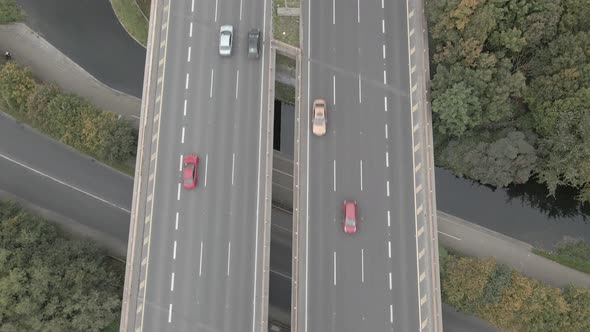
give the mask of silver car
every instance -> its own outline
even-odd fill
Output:
[[[219,54],[222,56],[231,56],[232,51],[233,37],[233,26],[231,25],[224,25],[220,27],[220,33]]]

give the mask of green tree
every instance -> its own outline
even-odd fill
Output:
[[[511,183],[522,183],[527,182],[537,162],[536,151],[529,141],[535,139],[526,137],[522,132],[505,130],[493,135],[488,132],[478,136],[470,136],[459,139],[452,139],[437,155],[437,164],[452,169],[458,176],[466,176],[486,184],[497,186],[505,186]]]
[[[54,226],[39,218],[29,215],[10,202],[1,202],[0,207],[0,272],[0,331],[100,331],[116,317],[120,307],[119,293],[121,289],[122,276],[114,274],[105,262],[103,257],[93,245],[86,241],[70,240],[63,237]]]
[[[441,134],[460,137],[466,130],[471,129],[475,126],[481,123],[481,105],[477,96],[473,94],[473,89],[467,86],[463,81],[455,84],[450,88],[443,91],[432,103],[432,111],[437,114],[438,120],[436,128]]]

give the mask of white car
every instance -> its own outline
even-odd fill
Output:
[[[219,54],[222,56],[231,56],[232,51],[233,37],[233,26],[231,25],[224,25],[220,27],[220,33]]]

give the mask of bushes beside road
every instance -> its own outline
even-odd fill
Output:
[[[7,201],[0,203],[0,326],[2,331],[66,331],[77,332],[101,331],[117,319],[120,309],[124,270],[124,266],[101,254],[96,246],[87,241],[68,239],[53,225],[41,218],[32,215],[24,211],[16,204]]]
[[[0,107],[18,119],[27,123],[54,138],[79,150],[108,163],[123,163],[135,156],[137,141],[136,130],[126,121],[118,118],[116,114],[99,110],[83,98],[61,91],[58,87],[37,82],[33,77],[30,69],[19,66],[10,60],[0,70]]]
[[[462,257],[450,254],[446,250],[440,249],[442,301],[464,312],[476,315],[503,329],[510,331],[570,331],[575,332],[590,331],[590,290],[571,286],[563,290],[544,285],[537,281],[526,277],[506,266],[496,263],[495,259],[491,258],[482,259],[469,257]]]

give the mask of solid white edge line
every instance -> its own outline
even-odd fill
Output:
[[[202,270],[203,254],[203,241],[201,241],[200,246],[200,252],[199,269],[199,276],[203,275],[202,274]]]
[[[362,270],[361,276],[361,280],[363,284],[364,282],[364,250],[362,247],[361,252],[361,272]]]
[[[205,187],[207,186],[207,180],[208,164],[208,154],[206,154],[205,172],[204,188]]]
[[[238,99],[239,87],[239,69],[237,70],[236,79],[236,90],[235,97],[236,101]]]
[[[188,49],[187,62],[190,62],[191,60],[191,46],[188,46]]]
[[[177,242],[178,241],[174,240],[173,253],[173,258],[175,261],[176,257],[177,243]]]
[[[333,264],[334,262],[333,269],[333,284],[336,285],[337,266],[336,263],[336,253],[334,250],[333,257]]]
[[[174,291],[174,279],[175,275],[173,271],[171,274],[171,287],[170,291]]]
[[[212,67],[211,71],[210,84],[210,98],[212,98],[213,90],[213,84],[214,74],[214,70]]]
[[[181,153],[179,160],[179,171],[182,172],[183,160],[183,156]]]
[[[185,99],[184,102],[183,115],[186,116],[187,110],[187,99]]]
[[[168,323],[171,323],[172,313],[172,303],[170,303],[169,306],[168,321]]]
[[[179,212],[176,212],[175,223],[175,230],[178,230],[179,216]]]
[[[187,73],[186,76],[185,85],[185,89],[188,89],[189,85],[189,73]]]
[[[181,186],[181,185],[182,184],[178,183],[177,199],[178,200],[180,200]]]
[[[93,198],[124,211],[130,213],[130,210],[126,209],[115,204],[83,190],[78,188],[58,179],[51,176],[35,169],[11,158],[4,155],[0,154],[0,157],[5,159],[22,167],[37,174],[45,177],[74,190]]]
[[[230,270],[231,254],[231,240],[228,245],[228,253],[227,260],[228,258],[227,265],[227,276],[231,275],[230,274]]]
[[[262,113],[264,110],[263,106],[264,90],[265,49],[264,44],[266,37],[266,32],[263,36],[262,57],[261,75],[260,108],[259,133],[258,165],[257,193],[256,204],[257,202],[256,209],[255,246],[254,282],[252,304],[253,304],[252,327],[252,332],[256,332],[256,305],[257,285],[258,249],[259,215],[260,193],[261,162],[262,134]],[[267,0],[264,0],[263,7],[263,32],[267,31],[266,26],[266,18]]]
[[[412,177],[412,182],[414,190],[413,201],[414,205],[415,245],[415,252],[418,256],[419,250],[419,246],[417,232],[418,234],[418,223],[416,193],[415,194],[416,182],[416,173],[415,175],[416,165],[415,154],[412,152],[412,168],[413,172]],[[411,44],[409,32],[410,28],[409,5],[406,1],[406,31],[408,32],[407,37],[408,66],[409,82],[409,86],[412,87],[412,79],[411,68],[412,64],[411,49]],[[423,321],[422,316],[422,306],[418,303],[418,323],[420,327]],[[419,259],[416,255],[416,277],[418,281],[420,277],[420,264]],[[416,283],[417,298],[421,300],[421,294],[420,283]],[[410,109],[410,128],[414,128],[414,122],[413,111]],[[415,145],[415,141],[413,132],[411,132],[411,144],[412,150]],[[409,94],[410,108],[413,108],[413,99],[411,90]]]
[[[182,131],[181,144],[184,144],[185,136],[185,127],[182,127]]]

